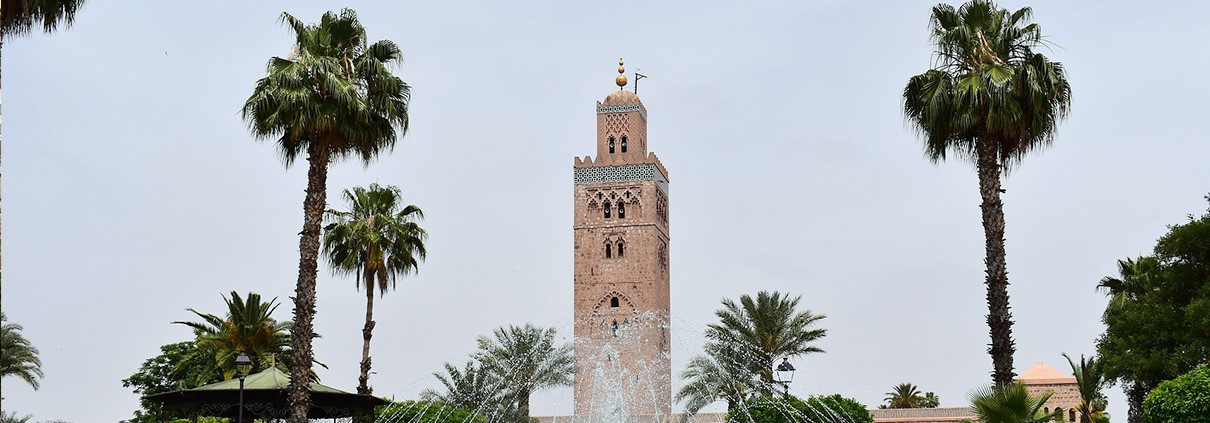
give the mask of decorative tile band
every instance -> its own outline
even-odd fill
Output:
[[[655,164],[649,163],[645,164],[628,164],[624,165],[574,168],[574,178],[575,184],[580,184],[609,182],[640,181],[657,180],[657,175],[660,173]]]
[[[638,111],[643,118],[646,119],[646,112],[639,104],[627,104],[623,105],[608,105],[598,106],[596,110],[598,114],[613,113],[618,113]]]

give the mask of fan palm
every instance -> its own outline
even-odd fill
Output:
[[[21,325],[7,322],[7,317],[0,310],[0,378],[5,378],[9,376],[15,376],[29,384],[35,391],[40,387],[39,380],[44,377],[38,350],[20,332],[24,329]]]
[[[1077,383],[1077,388],[1080,394],[1081,401],[1075,408],[1080,417],[1080,423],[1100,423],[1108,420],[1105,414],[1105,400],[1102,390],[1108,382],[1105,377],[1103,362],[1095,357],[1085,358],[1082,354],[1078,365],[1064,352],[1063,357],[1067,359]]]
[[[403,205],[400,189],[393,186],[385,187],[372,184],[368,188],[356,187],[342,191],[349,211],[328,210],[327,215],[331,223],[325,227],[323,249],[334,273],[353,275],[359,288],[364,284],[367,302],[365,324],[363,328],[363,344],[358,393],[369,394],[373,391],[368,386],[368,376],[371,368],[370,341],[376,323],[373,319],[375,286],[381,296],[395,287],[397,276],[409,274],[417,270],[418,262],[426,257],[424,242],[428,234],[414,221],[423,218],[422,210],[413,205]]]
[[[685,413],[682,420],[687,420],[704,407],[720,399],[727,401],[727,411],[735,409],[740,403],[762,389],[758,374],[754,372],[741,357],[737,357],[735,351],[713,343],[708,343],[705,347],[706,354],[695,357],[690,361],[680,376],[687,383],[676,392],[675,401],[684,403]]]
[[[771,395],[774,382],[772,371],[773,364],[777,358],[790,358],[805,354],[825,352],[813,344],[826,335],[826,329],[812,327],[827,315],[812,314],[810,310],[796,311],[801,296],[792,298],[777,292],[760,291],[754,299],[747,295],[742,295],[738,304],[728,299],[722,300],[723,308],[715,313],[721,322],[707,326],[706,336],[708,340],[735,351],[736,356],[748,358],[744,362],[749,363],[752,372],[759,375],[762,383],[761,394]]]
[[[998,385],[1012,384],[1014,343],[1012,337],[1004,243],[1004,216],[1001,198],[1001,177],[1028,154],[1048,146],[1053,140],[1057,123],[1067,116],[1070,103],[1070,89],[1063,66],[1034,51],[1043,40],[1039,26],[1031,21],[1033,9],[1023,8],[1013,12],[1003,9],[990,0],[972,0],[958,8],[945,4],[934,6],[931,17],[932,37],[936,67],[911,78],[903,92],[904,113],[924,139],[925,155],[934,162],[943,161],[951,155],[974,163],[978,175],[985,243],[985,256],[989,330],[991,339],[989,351],[993,361],[993,382]]]
[[[908,383],[902,383],[895,386],[891,392],[886,393],[887,408],[920,408],[922,402],[926,399],[915,385]]]
[[[482,337],[478,338],[479,350],[475,356],[487,371],[509,388],[508,400],[516,405],[516,410],[521,419],[528,422],[530,396],[535,391],[549,387],[572,385],[573,358],[571,345],[555,345],[556,332],[554,328],[539,328],[529,324],[520,327],[512,326],[497,328],[494,332],[494,338]]]
[[[338,13],[326,12],[318,24],[306,24],[286,12],[281,19],[295,34],[294,52],[288,58],[272,57],[267,66],[267,76],[260,79],[242,109],[243,117],[257,139],[274,139],[287,167],[304,154],[309,164],[306,194],[303,202],[304,220],[299,243],[299,272],[294,295],[293,362],[290,389],[290,422],[303,423],[311,403],[307,382],[313,357],[312,344],[317,271],[321,226],[325,205],[327,170],[330,162],[357,155],[366,166],[380,153],[392,149],[397,139],[407,131],[410,88],[387,68],[402,61],[402,53],[392,41],[383,40],[368,44],[365,30],[353,10],[345,9]]]
[[[1049,392],[1037,397],[1031,396],[1024,385],[1016,383],[1005,385],[998,385],[981,389],[975,392],[971,398],[971,402],[979,421],[983,423],[1039,423],[1048,422],[1056,418],[1061,418],[1061,411],[1050,413],[1043,413],[1043,406],[1053,393]]]
[[[246,353],[252,362],[250,372],[259,372],[271,366],[284,367],[289,363],[290,331],[291,321],[278,322],[270,316],[277,307],[276,298],[265,303],[257,293],[248,293],[246,300],[233,291],[230,298],[223,296],[228,312],[224,317],[197,311],[191,308],[187,310],[198,316],[201,320],[197,322],[176,321],[172,323],[188,326],[193,329],[196,336],[195,345],[174,371],[175,375],[195,374],[200,379],[191,382],[202,383],[216,372],[221,373],[225,381],[231,379],[236,373],[235,358],[242,352]],[[284,362],[278,363],[276,359],[280,354]]]
[[[34,28],[39,27],[46,32],[52,32],[61,25],[68,27],[74,22],[75,14],[85,0],[1,0],[0,5],[0,48],[2,50],[4,39],[10,36],[17,36],[26,35],[33,32]]]

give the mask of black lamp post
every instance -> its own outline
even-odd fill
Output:
[[[788,358],[783,358],[783,362],[779,364],[776,368],[775,374],[777,379],[776,382],[782,383],[784,390],[784,395],[787,400],[789,396],[788,392],[789,388],[789,383],[792,382],[795,369],[788,361]]]
[[[238,422],[243,423],[244,399],[244,384],[246,373],[243,369],[244,367],[252,364],[251,360],[242,350],[235,360],[235,365],[236,365],[240,383],[239,396],[239,403]]]

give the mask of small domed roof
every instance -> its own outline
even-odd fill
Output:
[[[636,94],[630,91],[624,90],[618,90],[609,94],[602,103],[602,105],[618,105],[641,104],[641,102]]]
[[[1023,384],[1027,385],[1042,384],[1058,384],[1075,383],[1076,379],[1073,376],[1065,374],[1042,362],[1038,362],[1018,377],[1017,380]]]

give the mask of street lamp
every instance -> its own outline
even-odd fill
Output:
[[[244,384],[246,373],[243,369],[244,367],[253,364],[247,354],[241,351],[235,360],[236,369],[239,375],[240,386],[239,391],[239,403],[238,422],[243,423],[244,399]]]
[[[775,372],[776,381],[783,385],[785,398],[789,399],[789,383],[792,381],[795,369],[788,361],[788,358],[783,358],[783,362],[778,365]]]

